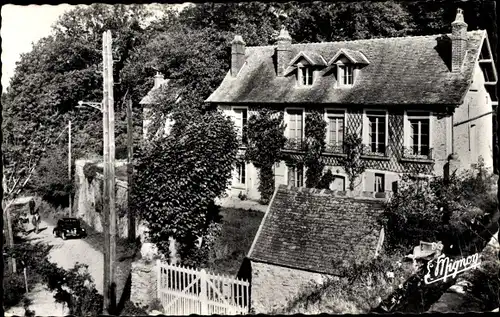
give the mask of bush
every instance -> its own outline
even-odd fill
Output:
[[[68,207],[69,203],[69,197],[74,193],[73,180],[68,178],[67,152],[63,149],[56,148],[48,152],[46,156],[41,159],[36,171],[33,175],[29,189],[39,195],[44,199],[56,206]]]
[[[359,263],[354,263],[349,266],[343,266],[341,263],[337,264],[341,269],[338,278],[329,278],[322,284],[311,284],[289,302],[285,308],[278,310],[272,313],[293,314],[301,313],[306,314],[316,313],[343,314],[349,313],[353,314],[368,313],[380,304],[383,298],[388,296],[413,274],[412,266],[405,264],[398,263],[403,258],[402,254],[385,255],[384,254],[371,261],[367,261]]]
[[[161,253],[168,258],[169,254],[169,238],[175,238],[182,264],[193,265],[206,255],[204,250],[212,235],[213,224],[220,222],[219,209],[213,201],[224,194],[229,186],[238,148],[237,135],[230,120],[217,111],[198,115],[184,114],[189,120],[176,121],[170,134],[146,145],[142,150],[136,151],[136,174],[131,198],[133,210],[140,211],[140,217],[146,222],[150,241],[156,245]],[[186,126],[179,123],[186,122]],[[200,238],[202,243],[198,244]]]
[[[16,273],[18,274],[9,273],[4,275],[3,285],[4,289],[4,299],[3,297],[4,308],[7,309],[16,305],[24,298],[26,293],[24,277],[23,274]]]
[[[92,183],[93,179],[95,178],[97,174],[100,170],[96,163],[86,163],[83,168],[83,171],[84,175],[87,179],[89,184]]]
[[[472,170],[459,174],[451,175],[449,179],[441,177],[436,177],[430,180],[415,180],[409,175],[404,176],[397,191],[386,205],[383,217],[388,227],[387,241],[390,249],[397,249],[409,252],[421,241],[442,241],[445,247],[444,253],[455,254],[475,252],[485,246],[485,240],[478,244],[476,242],[478,233],[484,230],[488,219],[483,217],[486,213],[496,213],[496,199],[491,190],[491,175],[486,174],[481,163]]]

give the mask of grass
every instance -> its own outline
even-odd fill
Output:
[[[250,248],[258,229],[264,214],[260,211],[236,209],[232,208],[221,208],[221,214],[223,217],[223,222],[221,234],[215,243],[214,252],[211,257],[208,268],[212,272],[235,276],[238,272],[243,260],[247,254]]]

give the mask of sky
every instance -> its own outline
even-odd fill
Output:
[[[31,51],[33,43],[50,34],[52,24],[56,22],[59,16],[74,6],[63,4],[55,6],[49,5],[37,5],[21,6],[8,4],[3,6],[1,10],[2,22],[1,28],[2,46],[2,52],[1,56],[2,66],[2,77],[1,81],[4,91],[8,84],[11,77],[13,76],[16,62],[20,59],[21,54]]]
[[[22,6],[9,4],[2,6],[1,12],[2,20],[1,26],[2,48],[1,60],[2,62],[2,76],[1,81],[4,93],[9,83],[10,79],[14,74],[16,63],[20,58],[21,54],[31,51],[32,44],[51,33],[51,27],[63,13],[76,7],[68,4],[53,5],[34,5]],[[178,10],[191,3],[177,4]]]

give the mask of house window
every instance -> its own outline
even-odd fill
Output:
[[[340,85],[343,86],[349,86],[353,85],[353,66],[351,65],[339,65],[339,75]]]
[[[242,144],[246,145],[247,143],[247,135],[246,131],[248,115],[248,110],[245,108],[235,108],[234,111],[235,124],[236,126],[238,137],[240,139]]]
[[[414,112],[408,112],[407,114],[408,118],[410,131],[409,132],[409,143],[408,145],[412,155],[419,155],[428,156],[430,149],[430,117],[428,113]]]
[[[326,110],[327,124],[327,146],[332,147],[339,148],[337,149],[341,151],[344,138],[344,128],[345,112],[342,110]]]
[[[246,167],[244,162],[238,162],[236,165],[236,182],[239,184],[245,184],[246,176]]]
[[[288,131],[288,137],[293,143],[301,144],[303,136],[303,109],[287,109],[288,125],[287,123]]]
[[[294,165],[296,166],[291,166],[289,172],[289,178],[290,178],[288,183],[293,186],[298,187],[303,187],[303,178],[304,170],[302,165]]]
[[[368,126],[369,146],[371,153],[378,153],[385,154],[386,148],[386,138],[387,134],[386,117],[386,113],[381,111],[367,111],[367,115],[369,127]]]
[[[384,174],[375,173],[374,187],[374,191],[377,192],[384,192],[385,190],[385,179]]]
[[[299,69],[301,73],[301,84],[304,86],[309,86],[313,84],[313,73],[311,68],[309,67],[301,67]]]

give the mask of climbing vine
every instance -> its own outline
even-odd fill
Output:
[[[259,110],[256,115],[251,116],[248,121],[248,144],[244,159],[251,162],[258,169],[259,185],[258,189],[261,195],[261,203],[268,204],[275,189],[275,183],[273,169],[274,164],[281,161],[283,156],[281,151],[285,144],[286,138],[284,135],[285,126],[283,122],[283,113],[264,108]]]
[[[306,154],[305,152],[304,165],[306,168],[306,187],[310,188],[314,188],[318,186],[321,180],[323,171],[325,164],[321,159],[322,154],[325,149],[326,128],[327,124],[321,113],[317,111],[314,111],[306,115],[305,122]]]
[[[344,148],[346,156],[340,159],[340,164],[344,169],[349,181],[349,188],[352,192],[357,186],[355,182],[358,177],[365,171],[366,167],[364,162],[361,158],[361,154],[362,140],[358,135],[354,134],[348,134],[345,138],[344,144]]]

